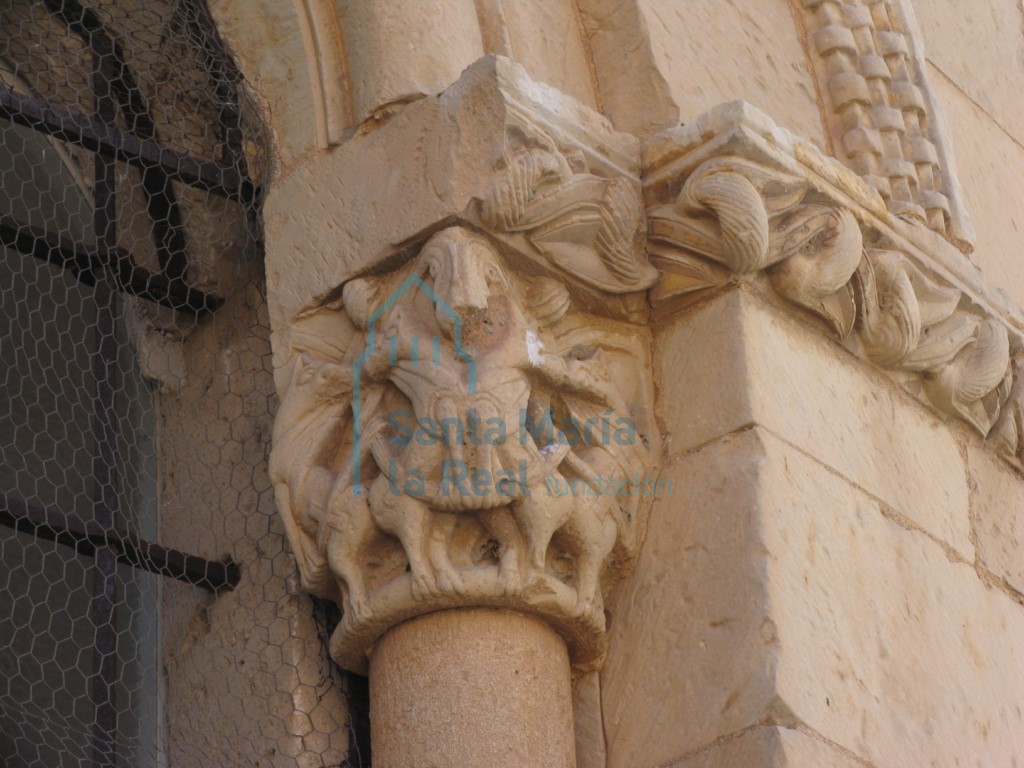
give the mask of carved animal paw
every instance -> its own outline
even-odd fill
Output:
[[[438,586],[435,580],[426,574],[413,572],[411,580],[411,588],[413,599],[418,602],[430,597],[438,595]]]
[[[498,586],[499,590],[503,595],[508,596],[513,595],[521,589],[522,585],[522,579],[517,565],[513,565],[499,567]]]
[[[454,592],[458,594],[465,594],[466,589],[461,577],[455,568],[440,570],[437,577],[437,585],[440,591],[449,593]]]
[[[363,595],[350,600],[349,609],[357,622],[366,622],[372,618],[373,613],[370,607],[368,596]]]

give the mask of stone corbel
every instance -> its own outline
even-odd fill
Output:
[[[490,607],[538,617],[564,637],[576,672],[597,667],[604,654],[604,594],[634,559],[657,475],[658,445],[652,414],[646,292],[659,277],[645,256],[645,225],[635,138],[615,133],[604,120],[553,90],[535,84],[512,62],[490,58],[474,64],[448,92],[410,105],[372,135],[355,137],[306,174],[352,173],[371,157],[375,181],[343,186],[318,229],[345,233],[331,251],[312,236],[313,253],[268,253],[277,387],[281,397],[270,463],[278,503],[305,588],[344,606],[343,617],[331,640],[332,655],[343,667],[363,673],[373,644],[399,623],[447,609]],[[281,233],[296,224],[276,214],[272,199],[269,227]]]
[[[656,309],[686,301],[703,291],[735,281],[759,283],[826,323],[830,331],[854,353],[890,372],[910,391],[937,409],[962,421],[1019,461],[1023,420],[1019,378],[1010,365],[1011,349],[1021,349],[1021,338],[1010,318],[992,308],[1000,299],[950,277],[928,248],[938,242],[921,222],[902,220],[889,210],[881,196],[857,176],[804,141],[775,126],[767,117],[740,101],[718,107],[689,124],[649,139],[643,150],[644,191],[649,223],[649,253],[664,276],[650,294]]]

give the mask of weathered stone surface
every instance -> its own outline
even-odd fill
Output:
[[[748,291],[737,290],[712,301],[693,312],[670,320],[654,337],[660,390],[677,393],[659,403],[670,448],[677,455],[745,425],[759,424],[796,445],[879,498],[972,560],[965,471],[958,447],[947,428],[893,384],[820,336],[816,331],[777,312]]]
[[[572,768],[576,765],[573,739],[569,664],[564,641],[544,622],[512,612],[477,609],[434,613],[395,627],[374,649],[370,665],[373,764],[382,768],[430,768],[448,765],[465,766]]]
[[[573,705],[577,768],[606,768],[607,754],[601,699],[601,685],[599,672],[592,672],[580,677],[573,686]]]
[[[278,328],[314,299],[322,296],[362,269],[393,256],[439,223],[466,213],[474,198],[484,198],[507,151],[506,126],[543,130],[562,151],[580,153],[593,173],[638,177],[638,146],[635,138],[615,132],[608,121],[571,98],[530,80],[521,66],[502,58],[486,57],[469,68],[459,80],[439,97],[425,98],[406,106],[375,131],[356,136],[332,152],[294,171],[273,188],[266,203],[267,277],[272,326]]]
[[[721,744],[677,762],[672,762],[668,768],[771,768],[864,768],[867,764],[858,759],[845,755],[820,739],[805,733],[777,726],[756,728],[729,739]]]
[[[242,4],[225,0],[211,0],[210,10],[225,41],[253,91],[257,93],[274,139],[274,158],[279,170],[290,167],[296,159],[316,146],[315,122],[309,118],[314,112],[313,90],[306,62],[302,36],[293,4],[268,0]]]
[[[1007,764],[1022,758],[1018,736],[1023,725],[1024,654],[1014,640],[1024,629],[1024,611],[1003,593],[983,585],[969,565],[951,561],[935,542],[888,519],[875,502],[843,479],[760,429],[722,439],[684,458],[667,471],[674,493],[655,505],[647,543],[634,576],[613,612],[611,653],[602,680],[610,766],[659,766],[713,744],[721,737],[756,724],[805,725],[829,741],[877,766]]]
[[[1020,592],[1024,593],[1024,478],[990,453],[971,444],[968,448],[968,462],[972,519],[976,536],[979,563]]]
[[[374,2],[344,0],[338,4],[338,18],[344,40],[348,79],[351,87],[354,123],[360,124],[383,106],[439,93],[458,77],[462,70],[484,53],[473,0],[444,0],[427,4],[414,0],[378,0]],[[338,88],[340,84],[330,82],[329,87]]]
[[[957,155],[970,161],[961,163],[959,178],[977,231],[977,244],[971,258],[982,271],[986,284],[1007,293],[1015,306],[1024,308],[1024,282],[1021,278],[1020,234],[1024,229],[1024,197],[1006,191],[1016,189],[1024,172],[1024,148],[967,96],[937,73],[933,80],[949,119]]]
[[[645,16],[637,5],[616,0],[577,0],[583,27],[588,40],[602,112],[610,118],[617,129],[642,138],[679,123],[679,110],[672,98],[670,87],[663,74],[656,65]]]
[[[719,102],[741,98],[769,112],[781,125],[807,137],[824,149],[826,143],[809,64],[798,37],[794,19],[785,0],[703,0],[679,3],[644,0],[639,4],[645,16],[656,64],[669,84],[684,123]]]
[[[776,680],[779,698],[796,719],[877,766],[930,765],[1012,765],[1024,759],[1020,735],[1024,724],[1024,651],[1017,641],[1024,629],[1024,610],[1000,591],[985,587],[969,564],[951,562],[944,551],[919,533],[906,530],[880,514],[877,505],[808,460],[769,442],[763,480],[768,576],[780,657]]]
[[[602,696],[609,768],[654,768],[713,743],[716,739],[762,721],[773,695],[778,656],[766,570],[760,480],[765,452],[760,436],[750,432],[720,441],[684,459],[663,473],[671,482],[670,493],[656,501],[637,568],[611,607],[608,660],[602,674]]]
[[[586,47],[576,2],[572,0],[522,0],[518,2],[502,3],[511,51],[505,54],[523,63],[533,79],[554,87],[593,109],[599,108],[590,67],[590,54]]]
[[[914,6],[924,39],[926,56],[942,74],[938,77],[948,78],[1019,142],[1024,142],[1024,104],[1020,97],[1024,84],[1024,38],[1021,33],[1023,19],[1020,3],[1015,0],[999,0],[973,4],[969,11],[956,0],[914,0]],[[974,155],[966,153],[966,147],[959,152],[966,161],[964,170],[974,163]]]
[[[160,544],[216,561],[228,554],[241,567],[242,577],[236,588],[214,597],[191,586],[165,579],[161,588],[160,613],[164,667],[168,670],[168,689],[164,709],[169,731],[168,756],[173,765],[252,765],[261,768],[292,768],[296,765],[339,764],[348,750],[347,705],[339,674],[322,647],[309,598],[300,594],[294,558],[285,548],[283,526],[276,512],[266,463],[275,402],[266,304],[259,290],[247,280],[247,288],[236,292],[214,318],[203,324],[180,347],[184,369],[180,389],[160,393],[158,438],[160,503],[159,531],[152,538]]]

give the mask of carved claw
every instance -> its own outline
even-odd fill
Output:
[[[425,571],[414,568],[411,571],[411,591],[414,600],[418,602],[439,594],[438,586],[433,576],[426,573]]]
[[[357,622],[363,623],[369,621],[372,617],[373,613],[370,607],[368,596],[365,594],[354,596],[350,594],[349,599],[349,610],[355,618]]]
[[[924,380],[925,390],[933,404],[948,414],[965,419],[983,435],[987,435],[996,420],[1009,388],[1004,386],[1007,379],[1010,360],[1008,335],[1004,326],[995,320],[986,320],[978,325],[975,337],[951,362],[927,375]],[[988,397],[999,388],[996,397]]]
[[[437,587],[440,593],[454,593],[462,595],[466,594],[466,588],[460,575],[454,567],[440,569],[437,574]]]
[[[857,269],[863,250],[862,234],[858,223],[849,211],[808,204],[798,209],[787,217],[785,226],[779,231],[779,242],[773,243],[772,258],[782,259],[771,275],[772,286],[785,298],[818,314],[833,323],[837,331],[842,335],[842,327],[837,325],[826,310],[822,300],[843,288]]]
[[[513,562],[503,562],[499,565],[498,585],[499,589],[503,595],[509,596],[514,594],[520,590],[522,586],[522,580],[517,563]]]

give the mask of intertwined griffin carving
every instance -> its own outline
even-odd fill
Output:
[[[577,670],[598,664],[603,651],[603,590],[634,558],[646,505],[657,490],[656,441],[650,421],[649,353],[643,293],[658,277],[644,256],[644,219],[637,181],[590,173],[582,154],[561,150],[544,132],[512,126],[492,181],[459,221],[445,222],[383,269],[355,277],[278,332],[276,373],[281,399],[270,470],[305,589],[342,603],[345,615],[331,642],[334,657],[350,668],[361,670],[370,644],[394,623],[431,611],[467,605],[507,607],[543,616],[565,635]]]

